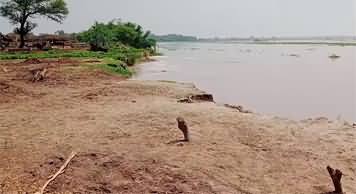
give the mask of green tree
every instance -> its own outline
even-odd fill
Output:
[[[119,44],[123,44],[132,47],[140,49],[151,49],[152,52],[156,45],[156,40],[151,38],[150,31],[144,31],[141,26],[130,22],[126,23],[122,23],[121,21],[113,21],[106,24],[104,23],[96,23],[88,30],[78,34],[77,38],[81,41],[90,43],[93,50],[97,50],[97,48],[103,48],[108,49]]]
[[[83,32],[79,34],[77,38],[81,41],[89,43],[91,47],[91,50],[96,51],[103,51],[107,50],[112,46],[113,42],[113,34],[111,29],[110,31],[110,26],[100,23],[96,22],[88,31]]]
[[[34,19],[34,18],[42,16],[59,23],[62,23],[65,18],[69,12],[65,0],[4,0],[0,7],[0,15],[9,19],[10,23],[14,25],[19,25],[15,28],[14,32],[20,35],[20,48],[23,48],[25,44],[25,36],[35,28],[37,24],[30,21],[30,19]]]

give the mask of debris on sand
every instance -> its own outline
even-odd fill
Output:
[[[190,96],[183,98],[178,100],[178,103],[193,103],[193,101]]]
[[[328,57],[331,59],[337,59],[341,57],[342,56],[335,55],[337,54],[333,54]]]
[[[42,81],[46,78],[48,73],[47,68],[36,68],[38,69],[34,69],[30,70],[30,71],[32,75],[32,77],[31,81],[34,82]]]
[[[180,103],[186,103],[203,102],[214,102],[214,99],[212,94],[198,94],[196,95],[191,95],[186,97],[179,100],[177,101]]]
[[[238,112],[248,114],[253,113],[253,112],[249,110],[245,110],[243,106],[239,105],[235,105],[225,104],[224,106],[228,108],[234,109],[240,111]]]

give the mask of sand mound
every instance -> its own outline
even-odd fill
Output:
[[[71,162],[65,173],[57,178],[55,182],[48,187],[46,191],[52,193],[64,193],[70,191],[76,193],[164,193],[212,193],[211,187],[206,183],[190,175],[176,172],[166,167],[156,160],[135,161],[131,161],[121,156],[117,156],[97,153],[87,153],[77,155]],[[35,181],[39,179],[46,180],[50,172],[54,174],[56,170],[60,168],[65,159],[61,156],[54,156],[41,164],[41,168],[31,169],[27,170],[23,178],[27,182]]]
[[[0,81],[0,103],[6,103],[16,99],[25,97],[30,96],[33,94],[29,92],[23,88],[3,81]]]

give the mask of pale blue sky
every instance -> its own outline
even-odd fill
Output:
[[[66,20],[62,25],[45,20],[39,20],[40,27],[36,29],[36,32],[53,32],[59,29],[63,29],[67,32],[75,32],[83,30],[87,28],[95,21],[108,21],[115,18],[120,18],[126,21],[131,21],[136,22],[158,34],[175,33],[179,33],[195,35],[202,37],[226,36],[231,37],[262,36],[302,36],[347,35],[356,35],[356,17],[355,19],[356,5],[355,0],[66,0],[70,10],[70,14]],[[0,18],[0,31],[7,32],[13,29],[4,18]]]

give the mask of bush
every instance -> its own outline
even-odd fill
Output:
[[[128,67],[122,64],[114,64],[108,63],[110,64],[106,64],[103,66],[101,66],[102,69],[110,73],[118,74],[127,76],[131,76],[132,74],[132,73]]]
[[[89,30],[82,32],[77,35],[77,39],[80,41],[89,43],[94,50],[105,50],[117,46],[121,44],[125,45],[139,49],[147,49],[153,51],[156,46],[156,41],[150,37],[150,31],[144,32],[141,26],[130,22],[126,23],[112,21],[106,24],[104,23],[100,23],[96,22]]]

